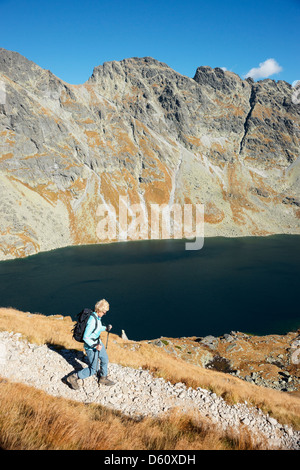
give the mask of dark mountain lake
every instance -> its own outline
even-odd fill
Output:
[[[106,297],[110,304],[110,311],[104,321],[113,325],[113,333],[120,334],[123,328],[130,340],[151,339],[163,336],[171,337],[221,335],[233,330],[261,335],[268,334],[282,334],[300,328],[299,299],[300,259],[300,236],[282,235],[269,237],[221,238],[206,238],[202,249],[198,251],[185,251],[185,241],[171,240],[167,241],[155,240],[100,245],[69,247],[35,255],[27,258],[0,262],[0,306],[14,308],[34,313],[70,315],[74,319],[82,307],[93,307],[96,301]]]

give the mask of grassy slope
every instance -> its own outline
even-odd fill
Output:
[[[31,387],[13,384],[1,380],[0,429],[0,444],[1,448],[68,449],[160,449],[201,449],[254,448],[250,438],[244,430],[238,439],[230,435],[220,434],[199,417],[183,416],[177,413],[163,420],[146,419],[139,423],[97,405],[86,405],[52,397]],[[128,342],[111,333],[109,348],[110,361],[128,366],[146,368],[174,383],[181,381],[188,386],[208,388],[221,396],[230,403],[246,401],[257,406],[274,417],[283,424],[287,423],[300,430],[300,399],[278,391],[262,388],[222,373],[208,370],[185,362],[181,359],[172,356],[151,344],[143,343],[135,343],[135,348],[128,348]],[[19,332],[31,342],[41,344],[46,343],[70,349],[81,349],[81,345],[70,338],[73,324],[71,318],[49,317],[1,308],[0,313],[0,330]],[[82,436],[92,433],[94,437],[91,442]]]

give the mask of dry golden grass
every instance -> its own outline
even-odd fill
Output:
[[[110,334],[108,350],[110,361],[127,366],[145,368],[173,383],[182,382],[193,388],[200,387],[209,389],[221,396],[229,403],[247,402],[267,412],[281,423],[290,425],[299,430],[300,426],[300,398],[281,392],[253,385],[224,373],[208,370],[186,362],[167,353],[161,348],[143,342],[137,343],[123,340],[116,335]],[[71,329],[74,323],[70,317],[49,317],[42,315],[31,315],[27,312],[21,312],[11,308],[0,308],[0,330],[19,332],[25,338],[32,342],[39,344],[50,344],[70,349],[82,349],[81,345],[72,339]]]
[[[156,420],[148,418],[136,422],[132,419],[98,405],[86,405],[61,398],[52,397],[32,387],[0,380],[0,393],[1,397],[0,414],[0,448],[7,450],[179,450],[228,450],[232,449],[247,450],[264,448],[253,443],[250,436],[242,428],[239,436],[229,432],[222,433],[209,423],[195,416],[183,415],[175,411],[170,416]]]

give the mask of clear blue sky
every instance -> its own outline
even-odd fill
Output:
[[[117,60],[135,56],[140,57],[149,56],[166,63],[181,74],[193,77],[198,66],[224,67],[243,77],[253,68],[257,68],[268,59],[275,59],[267,68],[268,73],[276,72],[269,77],[278,80],[285,80],[290,83],[300,78],[299,48],[300,0],[166,0],[162,1],[152,0],[141,1],[133,0],[47,0],[0,0],[0,47],[19,52],[42,67],[51,70],[55,75],[69,83],[76,84],[85,82],[92,73],[94,67],[106,61]]]

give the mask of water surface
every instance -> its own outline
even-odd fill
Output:
[[[162,336],[173,337],[214,335],[219,336],[232,330],[258,334],[282,334],[300,327],[298,292],[300,275],[300,236],[285,235],[266,237],[251,237],[228,239],[219,237],[205,239],[203,250],[186,252],[184,241],[173,240],[165,241],[144,241],[102,245],[70,247],[39,254],[27,258],[0,262],[0,306],[10,306],[24,311],[37,312],[48,315],[57,314],[75,316],[84,307],[93,307],[97,299],[106,298],[112,308],[104,321],[113,325],[115,333],[120,334],[123,328],[130,339],[150,339]]]

